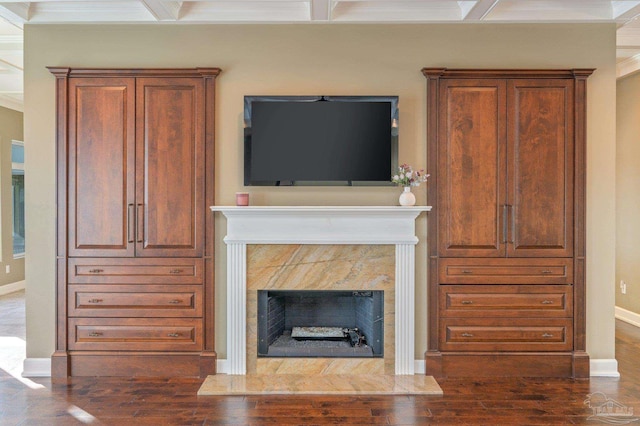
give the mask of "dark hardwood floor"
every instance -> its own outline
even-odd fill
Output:
[[[74,378],[63,384],[52,384],[50,379],[20,380],[0,370],[0,425],[63,425],[86,424],[135,425],[256,424],[295,425],[326,424],[378,424],[533,425],[606,424],[603,417],[589,418],[594,411],[583,403],[589,394],[599,392],[640,414],[640,329],[618,321],[616,327],[616,348],[621,378],[592,378],[588,380],[541,379],[452,379],[439,381],[445,393],[443,397],[390,396],[327,397],[323,396],[197,397],[196,393],[202,381],[198,379]]]

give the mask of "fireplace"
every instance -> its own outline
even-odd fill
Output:
[[[227,234],[224,239],[227,249],[226,317],[220,319],[226,323],[226,359],[218,371],[236,375],[253,374],[293,374],[385,374],[414,375],[415,301],[414,263],[416,242],[415,219],[420,213],[431,210],[428,206],[403,207],[387,206],[211,206],[212,211],[221,211],[227,219]],[[258,357],[257,316],[258,294],[260,290],[384,291],[384,356],[367,358],[286,357]]]
[[[371,358],[384,356],[384,292],[355,290],[345,291],[326,291],[258,290],[258,316],[257,320],[258,336],[258,357],[284,357]]]

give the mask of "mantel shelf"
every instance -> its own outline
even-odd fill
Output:
[[[421,213],[431,211],[431,206],[414,206],[410,207],[390,206],[249,206],[245,207],[231,206],[212,206],[210,210],[222,212],[227,219],[227,235],[224,241],[228,243],[275,244],[416,244],[418,240],[415,234],[415,220]]]

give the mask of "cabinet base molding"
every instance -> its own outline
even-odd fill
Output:
[[[217,374],[218,369],[217,368],[217,354],[214,350],[209,352],[205,352],[201,353],[200,358],[200,373],[199,377],[205,378],[209,375],[213,374]]]
[[[71,351],[66,354],[62,353],[56,353],[52,356],[51,365],[52,378],[66,380],[68,376],[80,377],[93,376],[134,377],[138,376],[149,377],[199,377],[203,378],[216,373],[216,361],[217,357],[215,352],[193,353],[165,353],[138,352],[134,353],[118,352],[114,353],[83,351]]]
[[[589,357],[584,353],[561,352],[551,353],[547,352],[533,353],[501,353],[437,352],[425,353],[426,374],[437,378],[452,377],[548,377],[589,378]]]

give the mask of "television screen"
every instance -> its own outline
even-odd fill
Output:
[[[270,97],[246,96],[245,101],[245,185],[387,185],[397,165],[397,127],[398,117],[397,96],[383,97]]]

